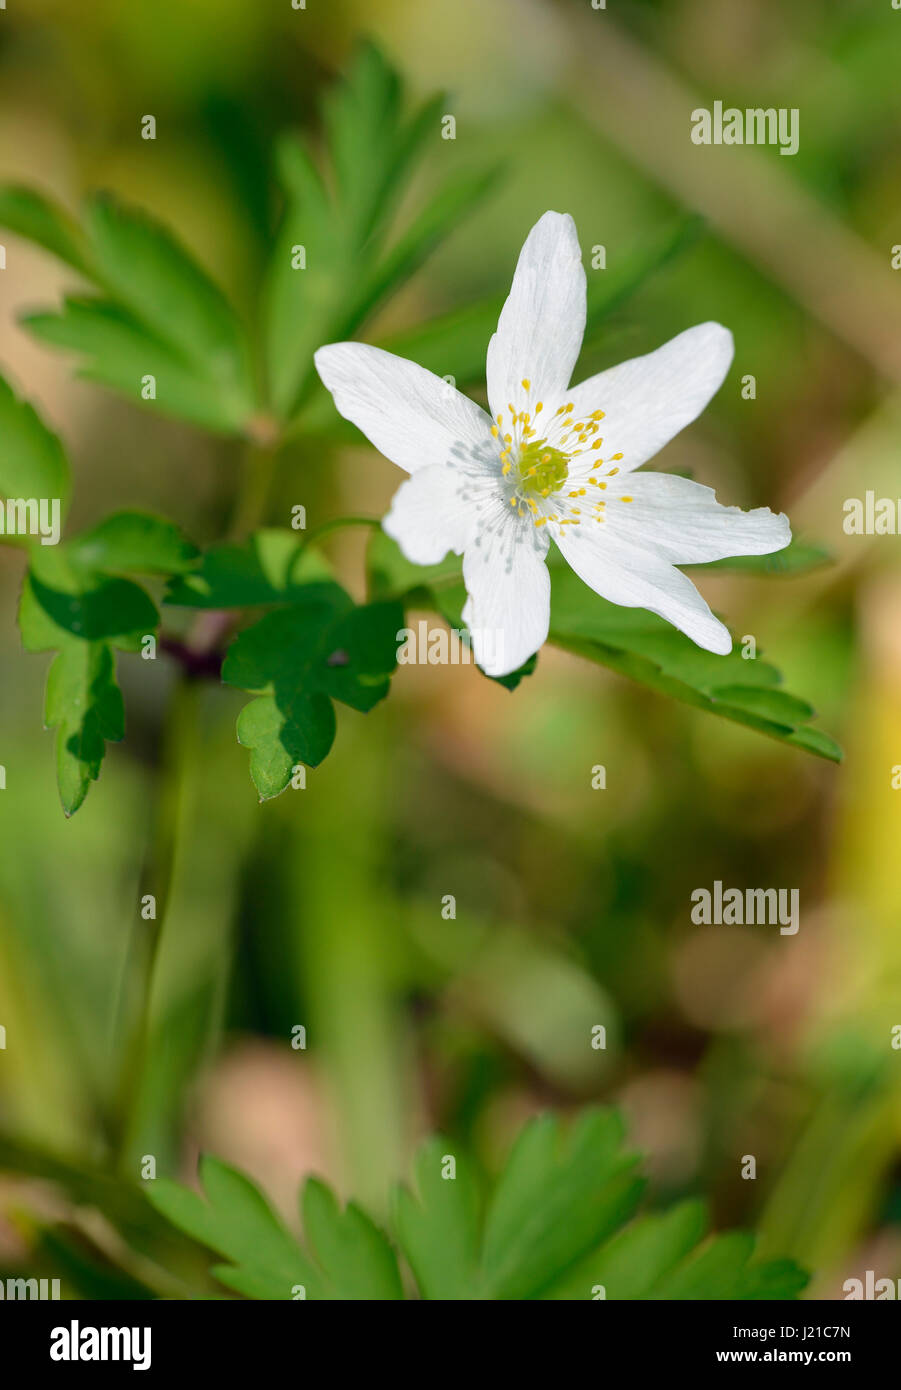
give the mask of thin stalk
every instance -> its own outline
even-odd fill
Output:
[[[126,1039],[117,1108],[116,1149],[120,1166],[128,1162],[129,1148],[139,1126],[142,1081],[151,1043],[153,1002],[181,833],[186,811],[186,796],[197,739],[197,705],[199,693],[198,683],[183,675],[177,683],[168,714],[150,846],[141,879],[139,905],[153,897],[155,916],[147,919],[139,915],[132,945],[130,975],[138,977],[138,997],[134,1029]]]
[[[361,516],[352,516],[333,519],[324,523],[314,529],[304,536],[302,544],[305,547],[316,541],[318,541],[325,535],[346,527],[359,526],[366,526],[377,528],[381,525],[380,519]]]
[[[267,444],[249,443],[243,462],[242,480],[235,502],[228,528],[228,537],[232,540],[244,539],[260,526],[265,520],[278,467],[279,441],[275,440]]]

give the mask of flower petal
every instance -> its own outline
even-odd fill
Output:
[[[481,526],[475,540],[466,547],[462,572],[468,596],[462,618],[470,630],[476,662],[490,676],[504,676],[516,670],[544,644],[549,630],[550,580],[545,558],[548,546],[546,533],[510,514],[499,500],[489,524]]]
[[[560,534],[557,543],[566,560],[583,581],[608,601],[626,607],[641,607],[657,614],[683,632],[702,648],[720,654],[731,652],[732,640],[727,629],[713,614],[689,578],[658,554],[643,550],[616,535],[604,522],[600,525],[572,527]]]
[[[340,343],[322,347],[313,355],[316,367],[340,414],[354,423],[387,458],[411,473],[429,465],[451,463],[476,472],[497,471],[497,446],[490,433],[492,424],[483,410],[445,381],[410,361],[368,344]]]
[[[533,401],[554,402],[563,399],[580,351],[586,323],[586,280],[575,224],[569,215],[549,211],[532,227],[520,254],[509,295],[500,316],[497,330],[490,340],[487,356],[487,389],[493,417],[505,413],[512,402],[519,409],[527,409],[521,381],[530,380]]]
[[[597,409],[606,412],[600,427],[604,441],[603,458],[608,459],[617,452],[624,456],[617,463],[622,472],[631,472],[652,457],[670,440],[702,412],[723,381],[731,363],[734,349],[731,332],[715,322],[708,322],[685,331],[651,353],[627,361],[587,379],[569,391],[568,400],[573,402],[575,418],[584,418]]]
[[[704,563],[732,556],[766,554],[783,549],[792,540],[788,517],[763,507],[748,511],[718,503],[713,489],[679,476],[641,472],[623,477],[609,478],[604,496],[607,500],[606,523],[614,534],[644,549],[653,550],[672,564]],[[624,493],[632,498],[631,502],[623,503],[617,499]]]
[[[485,505],[485,488],[480,489],[456,469],[437,464],[421,469],[401,484],[382,523],[384,531],[397,542],[407,559],[413,563],[426,565],[438,563],[451,550],[460,555],[477,527],[480,509]]]

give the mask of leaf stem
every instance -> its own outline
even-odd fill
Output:
[[[381,525],[381,519],[361,516],[349,516],[351,517],[335,518],[316,527],[303,538],[302,545],[305,547],[318,540],[325,535],[343,528],[353,526],[366,526],[377,528]]]
[[[134,1014],[134,1028],[126,1031],[120,1086],[117,1099],[115,1144],[120,1168],[130,1161],[130,1148],[139,1131],[143,1080],[151,1045],[153,1004],[179,844],[185,818],[189,776],[196,739],[198,682],[181,672],[174,691],[167,716],[156,800],[154,808],[151,839],[139,886],[138,912],[152,897],[154,916],[147,919],[139,915],[125,968],[124,999],[129,1004],[133,996],[129,986],[129,977],[136,978],[137,999]]]

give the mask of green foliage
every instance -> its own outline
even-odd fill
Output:
[[[18,610],[23,646],[30,652],[55,651],[47,682],[44,716],[45,726],[57,730],[57,779],[64,812],[70,816],[82,803],[92,780],[98,778],[107,742],[121,740],[124,734],[124,709],[115,674],[115,650],[136,651],[145,635],[154,633],[160,620],[155,605],[142,587],[120,576],[127,574],[174,574],[194,563],[197,552],[171,522],[136,512],[113,514],[95,527],[62,544],[45,546],[36,536],[11,537],[26,548],[30,559]],[[70,469],[61,444],[30,406],[17,399],[6,381],[0,378],[0,425],[5,447],[0,469],[0,492],[7,497],[60,499],[62,512],[70,490]]]
[[[334,698],[365,714],[386,695],[396,662],[397,633],[403,624],[403,607],[391,601],[358,608],[338,584],[314,582],[289,605],[270,613],[240,634],[228,652],[222,673],[224,682],[259,695],[240,712],[237,725],[238,740],[251,751],[251,775],[262,799],[272,798],[288,787],[295,764],[317,765],[329,753],[335,734]]]
[[[32,407],[17,397],[6,380],[0,376],[0,438],[3,443],[0,452],[0,493],[5,498],[59,499],[64,515],[71,487],[69,465],[59,440],[40,419]]]
[[[435,1136],[424,1145],[415,1161],[415,1194],[403,1186],[394,1191],[392,1230],[416,1286],[416,1296],[429,1300],[636,1299],[714,1300],[795,1298],[807,1282],[805,1274],[789,1260],[754,1263],[754,1237],[739,1232],[710,1237],[703,1203],[688,1200],[665,1212],[636,1216],[644,1185],[637,1156],[622,1149],[623,1124],[615,1111],[589,1109],[568,1127],[549,1114],[524,1127],[497,1181],[487,1193],[475,1170],[450,1142]],[[201,1177],[207,1200],[169,1180],[157,1180],[148,1193],[154,1206],[178,1228],[231,1261],[212,1270],[221,1282],[250,1298],[292,1299],[294,1286],[303,1285],[307,1299],[395,1299],[403,1296],[396,1256],[388,1239],[352,1202],[343,1212],[327,1187],[314,1178],[305,1184],[302,1202],[305,1249],[296,1244],[250,1181],[214,1159],[202,1160]]]
[[[267,605],[309,597],[312,583],[317,580],[331,582],[331,573],[318,551],[302,543],[293,532],[277,528],[259,530],[243,544],[224,544],[211,546],[204,553],[199,567],[171,583],[166,599],[168,604],[203,609],[230,609]]]
[[[19,236],[41,247],[80,273],[88,275],[88,253],[81,230],[66,212],[45,196],[25,187],[8,185],[0,190],[0,224]]]
[[[75,563],[84,570],[112,573],[150,574],[168,576],[178,575],[191,568],[199,553],[174,524],[166,519],[134,511],[124,511],[110,515],[95,526],[75,537],[69,544],[69,553]]]
[[[88,198],[80,225],[43,195],[15,186],[0,189],[0,223],[52,253],[89,283],[91,293],[68,297],[59,313],[33,313],[26,321],[43,341],[76,352],[84,375],[143,403],[146,377],[156,381],[152,407],[214,432],[249,436],[259,448],[276,448],[288,432],[353,437],[315,377],[312,353],[320,345],[355,333],[497,182],[497,170],[485,169],[446,179],[400,228],[395,214],[411,177],[439,132],[443,96],[408,112],[400,78],[375,47],[364,45],[348,74],[321,103],[322,147],[291,136],[280,142],[275,160],[284,203],[264,286],[262,341],[258,351],[224,293],[166,227],[107,193]],[[105,518],[49,556],[29,538],[13,537],[33,556],[19,611],[24,645],[31,651],[56,650],[47,691],[46,722],[57,730],[59,784],[67,815],[77,808],[100,769],[106,743],[123,737],[122,699],[115,677],[115,650],[131,650],[158,627],[157,607],[132,575],[166,576],[166,607],[233,615],[224,631],[240,630],[222,664],[223,681],[256,696],[238,715],[238,740],[251,751],[251,776],[263,800],[286,788],[298,763],[315,766],[328,754],[336,733],[335,699],[365,713],[388,692],[405,603],[425,602],[459,626],[464,593],[456,560],[425,568],[411,566],[381,533],[370,548],[371,603],[358,608],[335,582],[320,554],[290,531],[260,528],[247,541],[212,544],[202,556],[171,521],[130,511]],[[653,615],[607,605],[563,567],[553,570],[551,640],[664,693],[831,759],[840,756],[832,739],[810,727],[811,706],[779,690],[779,673],[769,664],[711,657]],[[70,492],[69,466],[58,440],[0,379],[0,493],[10,497],[59,498],[64,512]],[[385,345],[463,383],[482,375],[485,351],[502,303],[501,295],[400,334]],[[589,277],[587,352],[596,329],[657,271],[696,241],[701,223],[689,217],[673,222],[602,275]],[[795,575],[824,560],[823,551],[796,543],[780,556],[721,562],[738,569]],[[536,667],[535,657],[499,682],[512,691]],[[189,637],[179,648],[191,673],[199,672]],[[215,647],[202,670],[211,675],[222,657]]]
[[[248,342],[235,314],[222,293],[176,239],[159,223],[107,194],[89,200],[84,218],[91,279],[105,298],[68,297],[60,314],[31,314],[24,319],[31,331],[47,343],[74,351],[83,361],[80,374],[142,402],[145,377],[155,377],[155,404],[164,413],[180,416],[213,431],[240,432],[247,426],[256,408]]]
[[[674,627],[650,612],[613,605],[591,591],[568,567],[551,559],[551,616],[548,641],[612,669],[664,695],[728,719],[832,761],[841,761],[841,749],[830,736],[808,725],[815,712],[807,702],[783,691],[779,669],[757,657],[745,660],[738,651],[724,657],[704,651]],[[373,596],[402,598],[408,603],[431,607],[455,627],[461,627],[465,596],[458,559],[451,555],[435,567],[412,566],[388,537],[381,533],[371,541],[369,559],[370,588]],[[798,573],[822,560],[823,553],[815,547],[803,547],[788,564],[788,572]],[[529,667],[507,679],[515,685]]]
[[[121,694],[115,679],[114,649],[136,651],[143,636],[154,631],[159,618],[155,606],[142,588],[133,583],[80,568],[64,546],[43,551],[34,546],[30,568],[24,585],[18,614],[23,644],[28,652],[57,651],[48,678],[45,705],[45,727],[57,729],[57,779],[64,812],[70,816],[82,803],[92,780],[98,778],[107,741],[120,741],[124,734],[124,714]]]
[[[432,248],[471,212],[493,184],[495,171],[480,172],[447,182],[392,245],[387,244],[394,209],[406,181],[431,142],[438,141],[442,98],[433,99],[408,118],[404,114],[402,89],[397,75],[373,46],[363,46],[346,80],[325,102],[326,167],[321,169],[308,145],[293,136],[282,140],[277,153],[278,176],[284,195],[284,212],[270,266],[266,290],[266,355],[273,410],[280,419],[291,419],[316,379],[311,358],[321,344],[350,337],[382,301],[417,269]],[[294,267],[296,247],[303,247],[305,269]]]
[[[240,1173],[212,1157],[203,1158],[199,1172],[207,1201],[167,1179],[158,1179],[148,1193],[154,1206],[181,1230],[228,1259],[229,1264],[215,1267],[213,1272],[221,1282],[247,1298],[293,1300],[297,1285],[302,1286],[308,1299],[392,1299],[402,1297],[396,1258],[384,1237],[362,1211],[352,1203],[342,1212],[328,1188],[314,1180],[307,1183],[303,1195],[303,1214],[308,1250],[301,1249],[252,1183]]]

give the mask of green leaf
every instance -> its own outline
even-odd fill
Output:
[[[199,554],[197,547],[187,540],[175,524],[163,518],[134,511],[123,511],[109,516],[71,541],[68,548],[71,560],[84,570],[111,573],[178,575],[190,569]]]
[[[664,620],[644,610],[618,607],[592,593],[566,565],[552,566],[551,626],[549,640],[607,666],[661,693],[736,722],[820,756],[839,761],[842,753],[829,737],[805,728],[814,711],[808,703],[779,690],[782,677],[775,667],[759,658],[745,660],[737,651],[725,656],[704,651]]]
[[[589,1299],[595,1297],[594,1289],[603,1288],[605,1300],[704,1300],[795,1299],[805,1286],[808,1278],[792,1261],[783,1260],[754,1264],[755,1237],[738,1231],[706,1239],[709,1218],[704,1202],[693,1200],[678,1204],[669,1211],[640,1216],[574,1268],[544,1296],[556,1299]]]
[[[666,696],[739,723],[827,760],[842,761],[841,749],[829,735],[808,726],[815,713],[810,704],[780,689],[782,677],[777,668],[759,658],[745,660],[738,651],[725,656],[704,651],[665,620],[643,609],[621,607],[605,601],[585,585],[560,557],[550,556],[551,594],[550,642],[614,670]],[[461,628],[465,596],[459,558],[450,554],[436,566],[420,567],[407,562],[395,543],[380,531],[371,538],[368,559],[370,591],[381,598],[397,597],[411,605],[429,606],[439,612],[451,626]],[[503,682],[515,686],[528,669],[528,665]]]
[[[240,323],[223,293],[165,227],[140,210],[127,207],[109,195],[97,195],[87,204],[86,224],[101,282],[113,297],[161,340],[176,346],[204,377],[218,384],[223,392],[243,393],[246,410],[254,407],[246,345]]]
[[[751,1297],[794,1297],[808,1282],[802,1271],[788,1261],[755,1267],[750,1263],[756,1242],[752,1235],[741,1232],[731,1232],[710,1240],[663,1279],[656,1284],[650,1296],[656,1300],[745,1300]]]
[[[440,186],[428,204],[389,250],[386,241],[396,204],[414,163],[430,138],[436,139],[443,97],[425,104],[411,119],[403,118],[403,94],[398,76],[374,46],[364,44],[344,81],[336,85],[323,102],[326,177],[322,176],[304,144],[291,136],[280,144],[276,163],[286,196],[284,214],[268,272],[264,298],[269,386],[273,407],[280,418],[290,419],[316,382],[312,353],[322,344],[350,337],[386,296],[415,271],[435,245],[479,204],[497,177],[494,172],[469,174]],[[302,247],[304,266],[294,264]]]
[[[476,1177],[462,1156],[455,1154],[451,1142],[435,1136],[422,1146],[415,1160],[416,1196],[405,1187],[399,1187],[394,1194],[393,1217],[398,1239],[424,1298],[432,1300],[467,1300],[475,1287],[481,1239],[481,1195]],[[455,1173],[452,1179],[445,1175],[447,1157],[454,1157]]]
[[[41,340],[77,352],[84,360],[82,375],[162,411],[206,428],[227,433],[244,431],[256,411],[256,397],[245,333],[231,305],[218,287],[166,228],[139,210],[128,207],[109,195],[96,195],[86,204],[85,262],[105,298],[68,297],[60,314],[29,314],[22,319]],[[153,376],[155,395],[146,395],[145,381]]]
[[[62,514],[66,510],[71,486],[69,465],[60,442],[41,420],[30,405],[16,396],[7,381],[0,375],[0,437],[2,444],[0,451],[0,494],[9,499],[60,499]]]
[[[707,1238],[708,1218],[702,1202],[686,1201],[665,1212],[634,1216],[643,1183],[636,1173],[637,1158],[622,1149],[623,1124],[614,1110],[588,1109],[569,1126],[550,1115],[526,1123],[485,1206],[480,1179],[451,1141],[435,1136],[422,1147],[415,1161],[415,1194],[400,1186],[393,1195],[393,1229],[423,1298],[455,1301],[494,1299],[794,1299],[808,1280],[791,1260],[753,1263],[754,1237],[736,1231]],[[206,1158],[200,1171],[208,1201],[168,1180],[157,1180],[147,1191],[152,1204],[177,1227],[232,1262],[213,1271],[220,1280],[249,1298],[290,1298],[293,1283],[304,1284],[307,1298],[396,1299],[403,1296],[395,1255],[384,1236],[352,1202],[343,1212],[329,1189],[317,1180],[308,1181],[302,1198],[305,1250],[292,1240],[251,1182],[219,1161]]]
[[[258,531],[246,543],[215,545],[205,552],[198,568],[172,582],[165,600],[167,604],[206,609],[239,608],[297,601],[311,595],[311,585],[318,581],[330,582],[330,571],[320,552],[306,545],[293,531],[272,528]]]
[[[331,1296],[343,1299],[363,1300],[367,1299],[394,1300],[403,1297],[396,1257],[386,1239],[365,1213],[353,1202],[342,1210],[330,1189],[318,1179],[308,1179],[303,1192],[302,1205],[304,1235],[311,1252],[326,1275],[334,1291]]]
[[[500,170],[494,168],[483,171],[468,172],[442,186],[396,243],[376,265],[363,285],[353,314],[357,322],[362,322],[391,291],[411,277],[436,246],[471,213],[500,181]]]
[[[326,1186],[314,1179],[307,1182],[303,1202],[305,1234],[310,1253],[306,1253],[288,1232],[251,1181],[219,1160],[204,1156],[199,1170],[207,1200],[167,1179],[159,1179],[147,1190],[150,1201],[172,1224],[232,1262],[212,1270],[221,1282],[251,1298],[274,1300],[296,1299],[295,1288],[302,1286],[306,1300],[394,1300],[403,1296],[395,1255],[383,1235],[360,1209],[351,1203],[343,1212]]]
[[[217,1278],[242,1292],[241,1283],[246,1280],[246,1291],[253,1297],[272,1299],[292,1299],[294,1286],[303,1285],[307,1298],[326,1298],[325,1283],[254,1185],[240,1173],[215,1158],[203,1156],[199,1173],[208,1200],[168,1179],[160,1178],[147,1188],[148,1200],[175,1226],[231,1262],[232,1267],[215,1268]]]
[[[86,572],[72,562],[66,546],[45,550],[34,546],[19,608],[19,622],[24,649],[31,652],[57,651],[49,672],[45,700],[45,727],[57,729],[57,779],[64,812],[70,817],[81,805],[92,781],[98,778],[107,742],[121,740],[124,734],[124,715],[121,693],[115,679],[114,648],[130,651],[138,650],[143,636],[154,632],[158,623],[157,609],[142,588],[128,581]]]
[[[654,1288],[692,1251],[707,1231],[708,1219],[704,1203],[694,1200],[678,1204],[668,1212],[638,1217],[567,1273],[549,1292],[548,1297],[556,1299],[589,1299],[595,1286],[603,1286],[607,1299],[627,1300],[646,1299],[652,1296]]]
[[[594,1245],[605,1239],[635,1212],[644,1184],[636,1175],[637,1157],[621,1153],[622,1121],[611,1111],[587,1111],[566,1135],[555,1117],[547,1116],[527,1124],[517,1141],[499,1181],[487,1213],[480,1269],[480,1286],[489,1298],[533,1298]]]
[[[190,362],[177,346],[163,340],[122,306],[97,299],[66,297],[60,313],[33,313],[22,315],[22,323],[41,341],[75,353],[84,360],[77,374],[106,387],[140,404],[214,432],[239,433],[248,422],[249,406],[242,392],[231,393]],[[154,377],[156,398],[145,400],[143,383],[148,376]]]
[[[239,742],[251,750],[251,774],[262,800],[283,792],[297,763],[317,766],[330,750],[336,727],[332,698],[366,713],[388,693],[390,678],[396,664],[397,634],[403,625],[403,610],[397,602],[377,603],[358,608],[337,584],[320,583],[289,606],[275,610],[241,633],[229,649],[221,676],[226,683],[260,695],[240,712],[237,728]]]
[[[82,232],[73,219],[46,196],[28,188],[16,185],[0,186],[0,224],[15,234],[40,246],[82,274],[89,275],[87,250]]]

